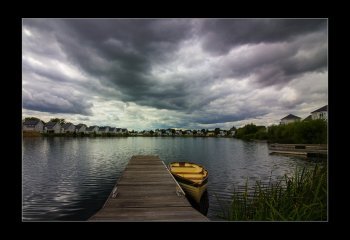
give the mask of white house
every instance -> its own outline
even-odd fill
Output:
[[[62,125],[61,133],[62,132],[63,133],[71,133],[75,132],[75,125],[71,123],[66,123]]]
[[[189,135],[187,136],[193,135],[193,132],[190,130],[186,130],[185,133],[185,135]]]
[[[105,127],[99,127],[98,133],[108,133],[109,131],[109,127],[107,126],[103,126]]]
[[[176,130],[175,133],[176,136],[182,136],[182,131],[180,130]]]
[[[222,130],[220,130],[219,134],[216,136],[222,137],[226,135],[226,131]]]
[[[91,126],[86,129],[86,133],[97,133],[99,129],[99,127],[97,126]]]
[[[206,134],[206,136],[215,136],[215,132],[213,131],[208,131]]]
[[[121,128],[122,134],[128,134],[128,130],[126,128],[122,128],[122,130]]]
[[[130,134],[132,136],[137,136],[138,134],[138,132],[136,131],[131,131]]]
[[[122,129],[120,128],[116,128],[116,133],[118,134],[122,134]]]
[[[321,119],[327,120],[328,118],[328,105],[326,105],[312,112],[311,113],[312,120]]]
[[[281,119],[280,124],[287,124],[295,122],[300,121],[301,118],[292,114],[290,114],[285,117]]]
[[[61,133],[61,127],[60,123],[56,122],[48,122],[44,127],[44,131],[47,133]]]
[[[23,131],[33,131],[42,133],[44,128],[44,123],[40,120],[27,120],[23,122]]]
[[[109,133],[116,133],[116,128],[114,127],[110,127],[109,129]]]
[[[196,135],[199,136],[204,136],[204,134],[201,130],[197,130],[197,131]]]
[[[142,132],[143,136],[147,136],[150,135],[150,131],[149,130],[145,130]]]
[[[87,126],[84,124],[79,124],[75,126],[77,128],[75,128],[77,133],[85,133],[86,132]]]
[[[312,115],[307,116],[304,120],[303,118],[303,121],[308,121],[312,120]]]
[[[154,134],[154,136],[158,136],[161,135],[161,131],[159,129],[155,129]]]

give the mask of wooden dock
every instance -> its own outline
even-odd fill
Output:
[[[163,161],[157,156],[133,156],[129,162],[121,177],[113,189],[110,195],[101,210],[100,210],[88,220],[91,221],[210,221],[206,217],[194,209],[187,200],[181,188],[168,170]]]
[[[327,144],[270,144],[268,147],[271,154],[282,154],[299,155],[309,157],[317,156],[320,157],[327,157],[328,152],[328,148]]]

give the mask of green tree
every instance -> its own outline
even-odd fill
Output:
[[[327,121],[320,119],[316,120],[312,120],[292,123],[284,125],[275,125],[268,127],[267,136],[269,142],[279,143],[304,144],[327,144]]]
[[[251,123],[252,124],[248,124],[243,127],[236,130],[235,137],[246,140],[255,139],[265,140],[268,138],[265,126],[257,126]]]
[[[50,122],[57,122],[61,124],[65,124],[66,123],[65,119],[61,118],[63,119],[57,118],[52,118],[51,117]]]
[[[220,132],[220,128],[215,128],[214,133],[215,131],[215,135],[218,135]]]
[[[27,117],[23,120],[28,121],[35,120],[36,121],[40,121],[40,119],[35,117]]]
[[[263,140],[267,140],[267,134],[266,127],[264,126],[260,126],[259,125],[258,130],[255,134],[254,139]]]

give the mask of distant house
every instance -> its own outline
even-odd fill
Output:
[[[156,129],[154,133],[155,136],[157,136],[161,135],[161,131],[158,129]]]
[[[48,133],[61,133],[61,126],[59,122],[48,122],[46,125],[45,123],[44,130],[47,134]]]
[[[185,130],[185,135],[193,135],[192,131],[190,130]]]
[[[109,133],[116,133],[116,128],[114,127],[110,127],[109,129]]]
[[[226,131],[224,130],[220,130],[219,134],[216,136],[218,136],[222,137],[226,135]]]
[[[99,127],[99,128],[98,132],[101,133],[107,133],[109,131],[109,127],[107,126],[103,126],[105,127]]]
[[[120,128],[116,128],[115,132],[116,130],[116,133],[121,134],[122,133],[122,129]]]
[[[232,130],[232,127],[228,132],[228,136],[232,136],[231,137],[235,135],[236,130]]]
[[[137,131],[131,131],[130,134],[131,136],[135,136],[139,134],[138,133]]]
[[[149,136],[150,135],[150,131],[148,130],[144,130],[143,132],[142,130],[142,135],[145,136]]]
[[[287,124],[295,122],[300,121],[301,118],[292,114],[287,115],[286,117],[282,118],[280,124]]]
[[[182,131],[180,130],[176,130],[175,133],[176,136],[182,136]]]
[[[44,123],[40,120],[27,120],[23,122],[23,131],[33,131],[42,133],[44,129]]]
[[[66,123],[62,125],[61,133],[62,132],[63,133],[71,133],[75,132],[75,125],[71,123]]]
[[[84,124],[79,124],[75,126],[75,129],[77,133],[85,133],[87,128],[88,127]]]
[[[215,132],[213,131],[208,131],[206,134],[206,136],[215,136]]]
[[[205,134],[205,132],[200,131],[202,130],[197,130],[197,134],[195,135],[200,136],[204,136]]]
[[[312,119],[314,120],[318,119],[322,119],[327,120],[328,118],[328,105],[326,105],[312,112],[311,113]]]
[[[312,120],[312,115],[310,115],[303,120],[304,121],[308,121]]]
[[[91,126],[86,129],[86,133],[97,133],[99,129],[99,127],[97,126]]]

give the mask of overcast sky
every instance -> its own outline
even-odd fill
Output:
[[[328,73],[327,60],[328,48],[327,19],[23,19],[22,32],[22,117],[34,116],[46,121],[55,117],[63,118],[75,124],[84,123],[88,125],[111,126],[139,130],[171,127],[197,129],[218,127],[228,129],[233,126],[240,127],[248,123],[253,123],[266,126],[279,123],[279,120],[290,113],[305,119],[312,111],[328,104]]]

